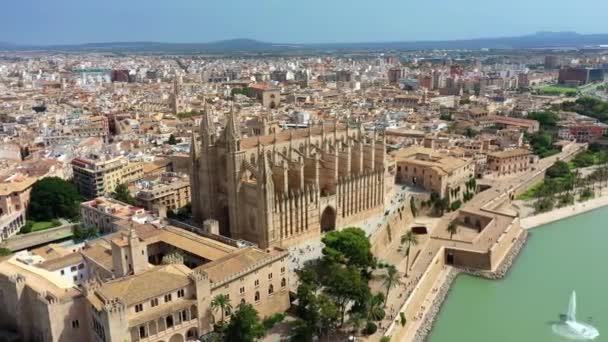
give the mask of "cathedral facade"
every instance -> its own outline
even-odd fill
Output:
[[[374,133],[366,135],[361,128],[354,129],[344,125],[319,125],[304,129],[290,130],[252,137],[242,137],[235,112],[228,115],[226,127],[219,135],[215,134],[210,112],[207,107],[203,114],[198,141],[193,133],[191,153],[192,171],[191,180],[193,217],[198,224],[209,218],[220,222],[220,234],[257,243],[262,248],[273,246],[287,247],[378,213],[383,211],[387,179],[391,179],[386,166],[385,138]]]

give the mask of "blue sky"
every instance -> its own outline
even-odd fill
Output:
[[[401,0],[154,0],[3,0],[0,6],[0,41],[29,44],[52,44],[121,41],[203,42],[237,38],[250,38],[264,41],[294,43],[352,42],[457,39],[519,35],[543,31],[575,31],[581,33],[608,33],[608,0],[425,0],[419,1]]]

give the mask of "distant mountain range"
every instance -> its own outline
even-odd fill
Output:
[[[234,53],[284,53],[310,51],[353,51],[396,50],[445,49],[523,49],[546,48],[583,48],[596,47],[600,45],[608,45],[608,34],[580,34],[573,32],[537,32],[539,33],[524,36],[459,40],[375,42],[345,43],[306,44],[272,43],[264,42],[248,39],[236,39],[205,43],[175,43],[153,42],[116,42],[58,45],[24,45],[0,42],[0,50],[19,51],[49,51],[98,52],[143,52],[176,53],[207,53],[211,54]]]

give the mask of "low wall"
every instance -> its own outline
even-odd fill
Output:
[[[0,245],[1,247],[9,249],[14,252],[40,245],[42,245],[73,236],[73,228],[79,224],[68,224],[59,227],[47,229],[42,231],[34,232],[22,235],[17,235],[3,241]]]

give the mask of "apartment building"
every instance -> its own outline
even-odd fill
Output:
[[[124,183],[131,183],[143,177],[143,164],[140,162],[131,162],[124,156],[113,157],[99,156],[91,156],[88,158],[76,158],[72,161],[73,175],[73,179],[79,192],[86,198],[93,198],[113,192],[117,185]]]
[[[151,223],[159,223],[158,219],[142,208],[130,205],[111,198],[99,197],[89,201],[81,203],[80,208],[82,223],[86,228],[94,228],[103,233],[113,232],[115,229],[114,222],[121,220],[132,221],[140,224]]]
[[[124,227],[119,231],[88,243],[82,250],[35,263],[14,256],[0,262],[0,327],[16,332],[23,341],[78,341],[109,342],[140,341],[144,342],[171,341],[195,341],[213,328],[213,324],[221,319],[222,313],[211,308],[211,301],[219,294],[227,295],[233,307],[249,302],[263,317],[287,310],[290,304],[289,293],[288,252],[278,248],[262,250],[252,246],[243,246],[235,241],[212,234],[200,235],[170,226],[160,228],[150,225],[135,224]],[[76,266],[77,279],[62,277],[55,272]]]
[[[174,211],[187,205],[191,199],[190,182],[188,176],[179,178],[177,177],[162,177],[159,182],[146,182],[142,190],[138,191],[135,197],[137,205],[154,212],[164,212]]]

